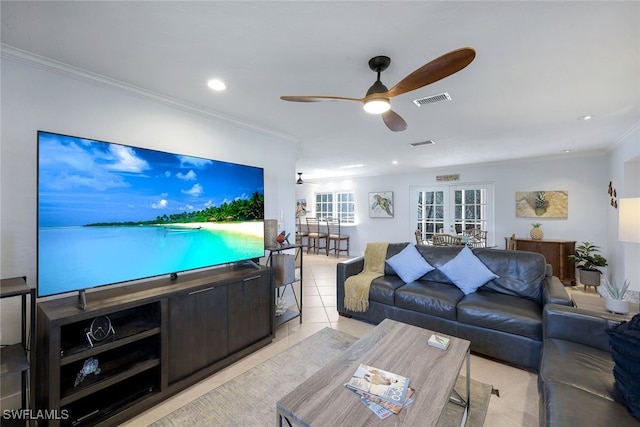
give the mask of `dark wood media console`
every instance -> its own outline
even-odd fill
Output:
[[[275,335],[274,316],[274,269],[243,267],[228,267],[181,275],[175,280],[165,278],[87,293],[87,311],[80,310],[77,296],[38,303],[37,311],[36,399],[36,409],[48,411],[56,419],[38,420],[38,425],[61,426],[116,425],[270,343]],[[91,345],[86,335],[93,319],[107,315],[115,332]],[[99,373],[89,373],[80,380],[78,374],[90,358],[97,359]]]

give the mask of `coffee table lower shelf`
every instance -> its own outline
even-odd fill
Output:
[[[277,402],[276,407],[276,425],[281,427],[290,426],[302,427],[343,425],[372,427],[409,425],[436,426],[446,404],[450,401],[464,408],[461,426],[466,422],[470,397],[470,341],[452,337],[447,351],[426,345],[429,337],[436,332],[395,321],[386,319],[364,337],[357,341],[342,354]],[[357,396],[343,385],[362,363],[405,376],[410,379],[410,387],[414,388],[413,403],[396,415],[382,420],[361,403]],[[466,360],[466,386],[465,395],[461,396],[454,389],[455,383]]]

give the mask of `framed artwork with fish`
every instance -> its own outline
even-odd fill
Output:
[[[386,191],[384,192],[373,192],[369,193],[369,217],[374,218],[394,218],[393,191]]]

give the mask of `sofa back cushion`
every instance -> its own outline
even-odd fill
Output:
[[[521,297],[528,298],[542,304],[542,289],[546,275],[546,260],[542,254],[522,251],[513,251],[478,248],[473,251],[483,263],[496,274],[500,277],[484,284],[483,289]]]
[[[484,248],[477,248],[472,251],[488,268],[499,277],[488,282],[479,289],[488,290],[505,294],[528,298],[542,304],[542,287],[545,279],[546,265],[545,257],[540,254],[522,251],[512,251]],[[448,277],[438,269],[456,256],[460,251],[462,247],[444,247],[428,245],[417,245],[416,247],[429,264],[436,268],[422,277],[421,280],[434,281],[454,285]],[[408,243],[390,243],[387,252],[387,259],[403,250]],[[396,275],[391,267],[385,265],[385,275]]]

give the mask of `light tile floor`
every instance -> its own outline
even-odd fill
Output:
[[[136,427],[150,424],[222,384],[230,380],[296,343],[322,329],[328,327],[359,337],[367,333],[374,325],[339,316],[336,309],[336,265],[343,257],[337,259],[333,256],[304,254],[303,299],[303,319],[302,323],[295,319],[277,328],[275,340],[269,345],[156,406],[131,420],[125,426]],[[490,385],[499,390],[500,398],[492,394],[484,426],[499,427],[538,427],[538,407],[537,374],[475,355],[471,357],[471,378]],[[574,292],[581,292],[581,287],[575,287],[567,290]]]

